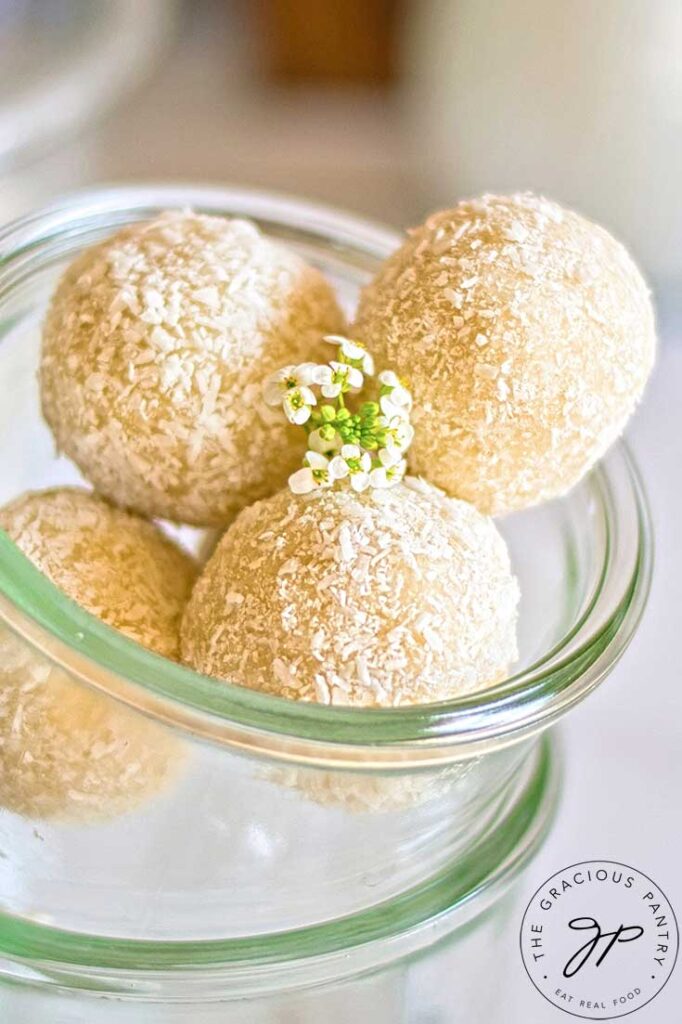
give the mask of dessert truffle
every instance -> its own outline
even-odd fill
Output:
[[[423,474],[450,494],[471,501],[484,513],[495,514],[523,508],[564,493],[591,467],[623,429],[641,394],[655,358],[654,318],[647,288],[626,250],[603,229],[545,199],[525,195],[484,196],[430,216],[386,262],[362,293],[354,330],[378,358],[406,377],[414,398],[415,439],[410,454],[410,471]]]
[[[391,814],[422,806],[433,801],[443,801],[456,792],[460,784],[465,782],[475,762],[471,759],[421,773],[409,772],[402,774],[382,774],[289,767],[270,768],[262,774],[266,780],[285,789],[294,791],[310,802],[331,809],[339,809],[351,814]],[[454,807],[449,802],[446,812],[451,813]]]
[[[296,430],[260,402],[262,382],[276,367],[314,358],[326,348],[321,335],[341,329],[344,321],[329,282],[293,252],[263,236],[252,223],[185,212],[168,212],[149,222],[132,225],[77,257],[61,278],[44,324],[40,377],[42,409],[60,450],[73,459],[99,492],[115,503],[148,516],[207,526],[227,524],[241,507],[278,490],[301,457]]]
[[[182,659],[198,671],[251,688],[290,698],[336,705],[387,707],[444,700],[484,688],[502,679],[516,656],[517,583],[512,575],[506,544],[492,522],[466,503],[452,499],[420,481],[410,480],[387,490],[321,489],[305,495],[294,495],[287,489],[244,510],[225,534],[199,578],[183,618],[181,638]]]
[[[129,809],[160,788],[182,758],[182,745],[166,730],[104,695],[78,683],[7,630],[0,633],[0,805],[27,816],[72,819],[101,819]],[[43,574],[84,609],[150,649],[171,659],[178,656],[180,618],[195,576],[194,562],[153,526],[78,488],[63,488],[27,494],[0,510],[0,526]]]

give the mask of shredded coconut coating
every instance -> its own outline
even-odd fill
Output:
[[[386,707],[440,701],[478,690],[501,680],[517,655],[515,629],[519,594],[504,541],[492,522],[464,502],[451,499],[421,481],[412,480],[386,491],[321,490],[300,497],[285,490],[244,510],[227,531],[198,580],[182,621],[182,660],[203,673],[258,690],[298,700],[337,705]]]
[[[300,462],[300,433],[260,400],[263,379],[280,366],[323,356],[322,334],[343,330],[344,319],[328,281],[293,252],[263,236],[252,223],[184,212],[167,212],[151,222],[129,226],[101,244],[82,253],[67,270],[56,289],[44,326],[40,379],[43,412],[60,450],[70,456],[101,494],[118,504],[146,515],[206,526],[227,524],[243,506],[276,491]]]
[[[527,195],[486,196],[430,216],[387,261],[361,295],[354,333],[378,359],[405,377],[414,396],[413,422],[416,434],[410,453],[410,471],[422,473],[450,494],[471,501],[484,513],[495,514],[523,508],[564,493],[575,484],[620,434],[643,391],[655,357],[655,323],[647,286],[625,249],[603,229],[545,199]]]
[[[395,775],[295,768],[271,768],[263,775],[269,782],[300,793],[305,799],[324,807],[339,809],[351,814],[387,814],[409,810],[435,800],[443,800],[468,776],[476,762],[471,759],[427,772]]]
[[[0,804],[24,816],[93,821],[128,810],[160,789],[182,761],[182,745],[164,729],[97,692],[79,684],[7,630],[0,631]],[[27,494],[0,510],[0,527],[50,580],[86,610],[152,650],[169,658],[178,658],[180,618],[196,575],[194,562],[154,526],[116,508],[82,489],[65,488]]]

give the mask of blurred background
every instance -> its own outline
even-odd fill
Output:
[[[674,303],[673,283],[679,274],[682,207],[677,195],[682,174],[682,2],[673,0],[337,0],[0,0],[0,223],[64,191],[90,183],[142,179],[174,179],[239,184],[303,194],[401,226],[420,220],[427,210],[481,190],[536,189],[575,206],[608,226],[631,245],[667,304]]]

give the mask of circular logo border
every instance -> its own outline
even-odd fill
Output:
[[[585,1020],[614,1020],[624,1018],[632,1015],[651,1003],[667,985],[675,969],[679,955],[680,935],[678,920],[671,902],[662,887],[646,874],[638,869],[619,861],[601,858],[592,858],[567,865],[549,876],[534,892],[530,898],[523,915],[519,932],[519,950],[524,969],[533,987],[549,1005],[562,1012],[575,1018]],[[582,867],[596,864],[609,865],[635,872],[639,876],[647,881],[664,896],[670,911],[675,927],[677,938],[675,954],[668,974],[660,988],[643,1003],[624,1013],[610,1017],[596,1018],[577,1013],[552,1001],[536,983],[528,968],[524,954],[523,943],[524,926],[528,914],[535,899],[546,885],[557,875]]]

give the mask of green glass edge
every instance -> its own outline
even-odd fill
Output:
[[[639,541],[634,569],[622,598],[602,628],[566,658],[543,672],[542,663],[550,656],[490,690],[443,703],[393,709],[329,708],[311,703],[296,702],[211,679],[152,653],[85,612],[47,580],[0,529],[0,577],[4,579],[3,590],[8,599],[47,632],[94,662],[163,698],[173,700],[198,711],[216,715],[246,727],[323,742],[382,745],[450,735],[456,721],[470,715],[491,715],[514,702],[518,707],[532,702],[547,691],[550,697],[561,693],[593,664],[611,642],[639,596],[640,606],[631,634],[644,606],[651,573],[652,545],[646,508],[636,470],[625,448],[625,456],[637,504]],[[606,560],[597,586],[578,623],[561,643],[567,644],[593,608],[608,572]],[[607,530],[606,546],[611,552]]]
[[[172,941],[128,940],[84,935],[37,924],[14,916],[0,914],[0,951],[10,957],[68,965],[121,970],[163,970],[243,962],[272,963],[318,956],[385,939],[406,932],[458,908],[522,865],[540,845],[549,830],[559,798],[560,774],[549,739],[541,740],[536,770],[506,821],[472,848],[462,860],[443,869],[428,881],[370,909],[323,924],[268,935],[220,940]]]

